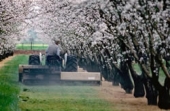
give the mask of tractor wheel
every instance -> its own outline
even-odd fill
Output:
[[[30,55],[29,58],[29,65],[40,65],[40,59],[39,55]]]
[[[18,81],[21,82],[22,82],[22,73],[19,73],[18,78],[19,76]]]
[[[77,57],[72,55],[73,56],[67,56],[66,68],[65,71],[72,72],[77,72],[78,68],[77,65],[78,67]]]

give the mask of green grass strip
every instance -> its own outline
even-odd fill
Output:
[[[20,94],[20,103],[19,105],[22,111],[115,111],[112,106],[112,104],[106,101],[99,98],[98,95],[96,88],[100,88],[99,87],[85,86],[64,86],[54,85],[52,86],[23,86],[23,89],[21,93]]]
[[[0,68],[0,111],[19,111],[18,106],[18,99],[19,101],[18,97],[20,89],[19,85],[18,84],[18,65],[21,63],[26,63],[27,59],[27,56],[21,55],[20,56],[16,56],[10,61],[5,64],[4,67]]]
[[[56,85],[48,86],[26,86],[18,83],[18,65],[21,64],[27,64],[28,62],[28,56],[24,55],[17,55],[10,61],[5,64],[5,66],[0,69],[0,111],[115,111],[112,106],[114,106],[112,104],[98,97],[98,91],[97,93],[99,87],[84,86],[62,86]]]
[[[47,44],[32,44],[32,50],[46,50],[48,46]],[[16,47],[16,49],[21,50],[31,50],[31,44],[17,44]]]

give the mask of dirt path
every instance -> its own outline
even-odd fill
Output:
[[[6,62],[10,61],[14,56],[11,56],[1,61],[0,62],[0,68],[4,66]]]
[[[170,111],[170,110],[162,110],[160,109],[156,106],[151,106],[147,105],[147,99],[145,97],[141,98],[135,98],[134,99],[133,94],[126,94],[124,90],[119,86],[112,86],[112,83],[110,82],[103,81],[102,85],[99,90],[100,90],[99,96],[104,99],[112,103],[113,103],[114,106],[113,107],[117,109],[119,111]]]

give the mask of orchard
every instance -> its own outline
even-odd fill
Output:
[[[9,56],[12,55],[16,44],[20,41],[28,38],[26,31],[31,28],[36,29],[39,39],[45,43],[50,43],[56,38],[60,39],[63,50],[77,56],[79,61],[78,63],[80,67],[82,67],[88,71],[99,72],[101,73],[105,80],[110,81],[115,85],[120,85],[126,92],[131,94],[134,89],[134,97],[138,98],[146,96],[148,105],[156,105],[161,109],[170,109],[170,0],[0,0],[0,60],[4,59]],[[135,65],[139,66],[137,71]],[[160,81],[161,76],[165,77]]]

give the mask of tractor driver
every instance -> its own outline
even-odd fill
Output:
[[[61,51],[60,45],[59,47],[60,41],[59,39],[55,39],[54,42],[54,44],[50,45],[49,46],[46,51],[46,60],[47,60],[47,56],[58,56],[61,61],[60,53]],[[46,62],[47,62],[48,61],[46,61]]]
[[[51,55],[55,55],[60,56],[60,52],[61,50],[59,44],[60,44],[60,40],[59,39],[55,39],[57,40],[54,40],[54,44],[50,45],[47,49],[46,52],[46,56]]]

